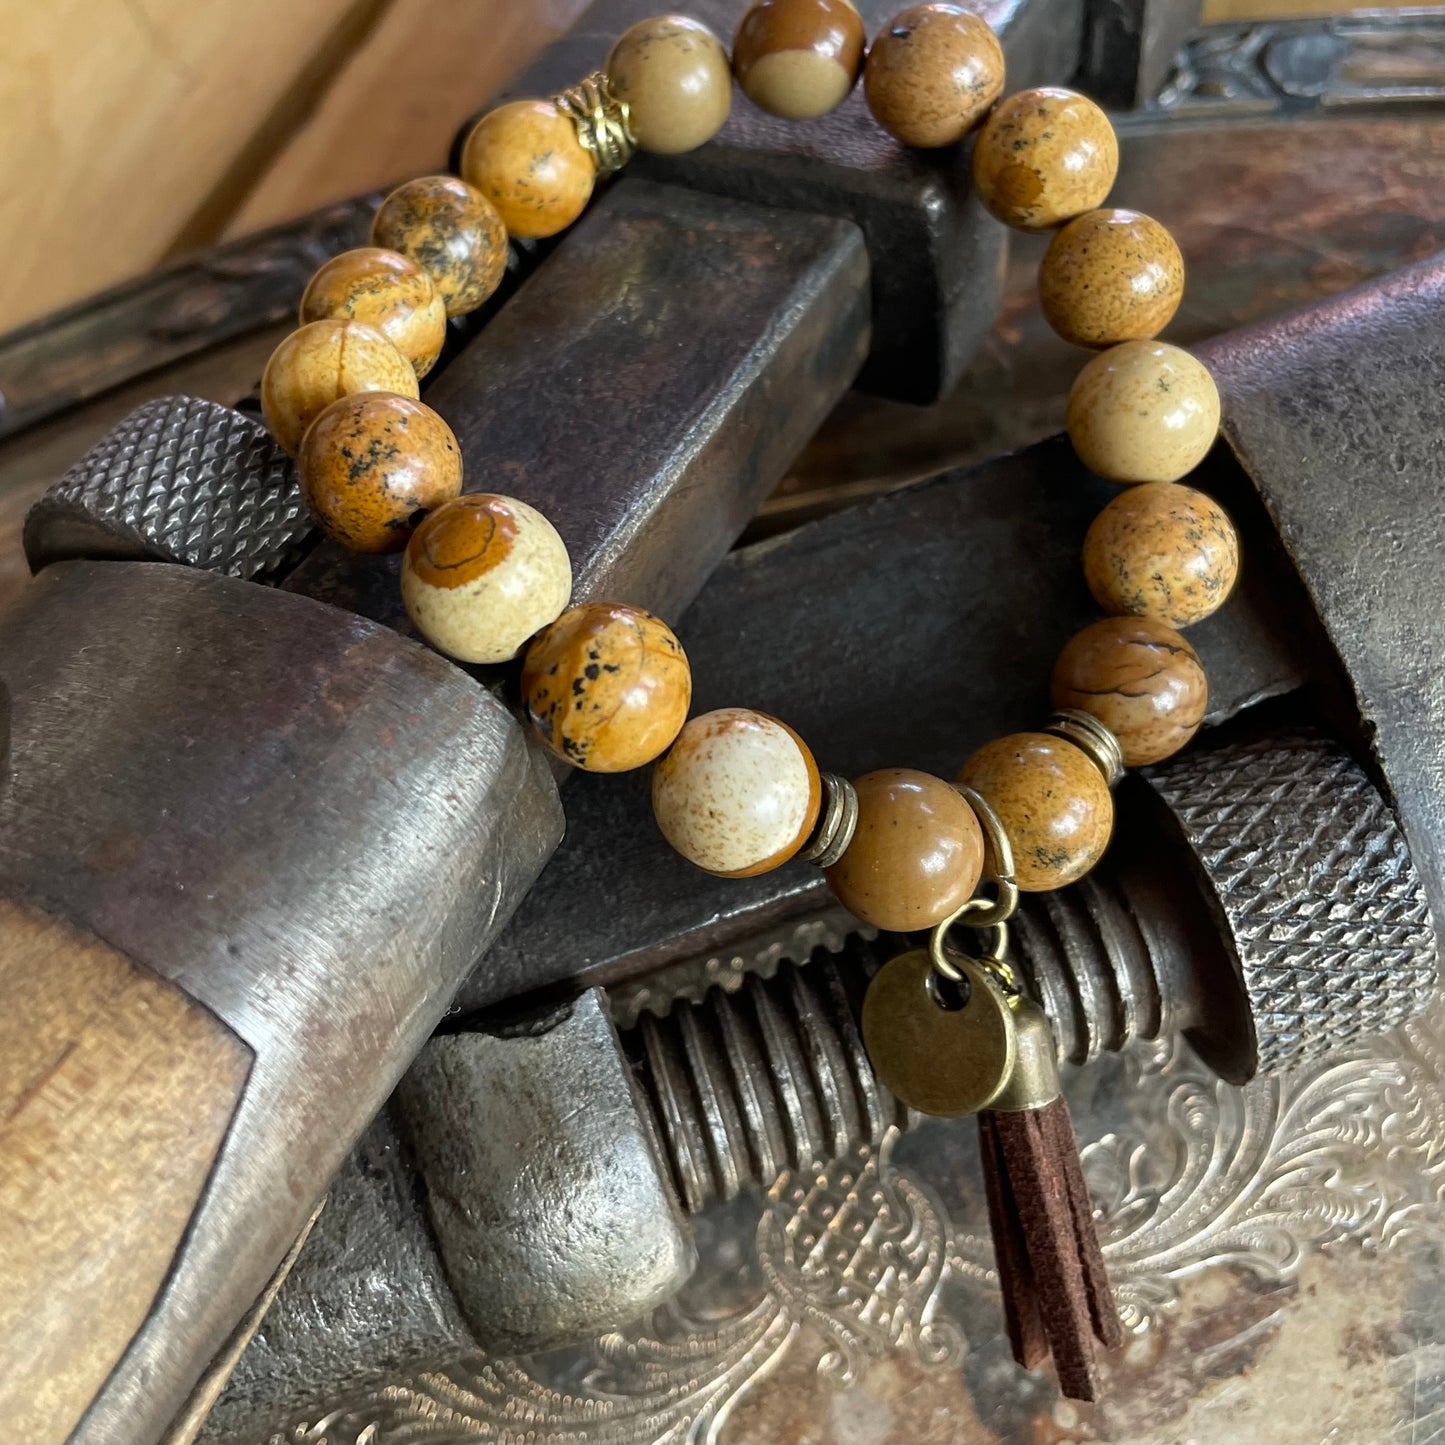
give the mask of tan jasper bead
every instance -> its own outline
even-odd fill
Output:
[[[271,354],[260,383],[263,418],[278,444],[294,457],[307,428],[322,411],[340,397],[368,391],[385,391],[416,399],[420,393],[414,368],[380,331],[360,322],[329,319],[312,322],[287,335]]]
[[[1048,230],[1103,204],[1115,180],[1119,156],[1116,134],[1105,113],[1088,98],[1063,88],[1036,88],[1008,96],[991,113],[975,141],[971,158],[974,189],[991,213],[1006,224],[1024,231]]]
[[[1052,676],[1053,705],[1088,712],[1105,725],[1119,742],[1126,767],[1143,766],[1167,758],[1185,746],[1198,730],[1206,710],[1208,695],[1207,677],[1195,651],[1180,634],[1151,619],[1118,617],[1101,620],[1080,631],[1062,650]]]
[[[373,220],[371,238],[375,245],[396,251],[419,263],[430,275],[450,317],[476,310],[494,293],[506,272],[509,250],[506,229],[495,207],[475,188],[452,176],[427,176],[404,183],[388,195]]]
[[[1188,627],[1213,613],[1228,597],[1236,581],[1241,561],[1237,534],[1228,514],[1206,494],[1178,484],[1159,482],[1134,487],[1114,498],[1096,517],[1086,536],[1083,553],[1086,582],[1095,598],[1108,613],[1152,618],[1174,628]]]
[[[691,673],[680,642],[664,622],[645,610],[623,603],[588,603],[570,609],[539,634],[527,651],[520,686],[532,720],[555,753],[574,766],[597,772],[618,772],[638,768],[654,760],[671,745],[686,720],[691,698]]]
[[[418,263],[397,252],[378,247],[364,247],[347,251],[329,260],[316,272],[304,293],[299,311],[301,323],[330,318],[360,321],[381,331],[413,366],[419,378],[427,374],[437,359],[446,338],[446,308],[429,275]]]
[[[385,392],[368,392],[336,400],[316,418],[304,435],[296,463],[303,496],[313,520],[326,535],[351,550],[364,553],[388,553],[403,549],[420,517],[461,493],[462,461],[455,435],[439,414],[419,401]]]
[[[456,498],[429,515],[415,530],[404,555],[401,579],[402,596],[409,615],[423,637],[437,649],[464,663],[494,664],[512,659],[534,633],[554,621],[569,601],[571,586],[570,558],[560,537],[545,516],[517,499],[487,494],[470,494]]]
[[[1088,362],[1076,377],[1069,396],[1067,428],[1077,454],[1090,470],[1107,479],[1126,484],[1176,481],[1191,472],[1211,449],[1220,427],[1220,397],[1208,369],[1186,351],[1167,343],[1143,339],[1114,346]]]
[[[1038,279],[1041,307],[1050,325],[1064,339],[1078,345],[1099,348],[1155,336],[1173,318],[1184,292],[1184,269],[1182,256],[1171,234],[1155,220],[1130,209],[1093,210],[1069,222],[1054,237],[1041,264]]]
[[[1044,733],[1019,733],[992,741],[975,752],[961,769],[957,781],[976,790],[996,810],[1013,850],[1018,887],[1024,891],[1050,891],[1078,880],[1096,864],[1108,845],[1113,826],[1113,800],[1103,776],[1082,750],[1059,738]]]
[[[665,838],[684,858],[708,872],[725,877],[753,876],[780,866],[801,848],[815,828],[821,804],[821,779],[810,749],[789,726],[765,714],[741,708],[723,708],[690,720],[654,771],[652,790],[653,813]]]
[[[484,115],[471,130],[463,148],[461,168],[465,180],[492,202],[511,236],[526,238],[550,237],[572,224],[584,211],[595,184],[596,166],[579,139],[573,122],[549,100],[523,100],[508,103]]]
[[[745,94],[762,110],[791,120],[820,117],[836,108],[852,90],[862,66],[866,36],[861,18],[848,0],[759,0],[746,11],[735,35],[732,60],[734,74]]]
[[[989,25],[976,15],[953,4],[933,3],[910,6],[897,14],[875,38],[863,73],[866,100],[875,118],[882,127],[906,146],[933,148],[958,143],[979,123],[1002,92],[1006,67],[1001,45]]]
[[[972,809],[956,789],[937,777],[910,769],[886,769],[869,773],[855,782],[859,808],[856,831],[843,857],[827,871],[828,884],[841,903],[863,922],[881,929],[904,932],[931,928],[955,912],[972,896],[982,874],[985,848],[981,826]]]
[[[639,22],[623,33],[611,50],[605,68],[617,96],[629,105],[631,128],[640,149],[657,154],[681,154],[701,146],[721,129],[731,109],[732,78],[728,55],[720,40],[704,24],[683,15],[661,15]]]

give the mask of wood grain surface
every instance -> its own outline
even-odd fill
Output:
[[[88,934],[11,902],[0,903],[0,1168],[0,1441],[35,1442],[65,1439],[143,1321],[168,1271],[244,1086],[252,1054],[224,1025],[186,995]]]

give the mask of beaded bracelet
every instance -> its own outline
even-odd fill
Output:
[[[874,977],[863,1005],[863,1037],[879,1077],[906,1103],[931,1113],[977,1113],[1006,1316],[1017,1359],[1032,1367],[1051,1351],[1066,1394],[1095,1397],[1091,1337],[1116,1344],[1119,1330],[1058,1079],[1047,1017],[1022,994],[1004,958],[1008,920],[1022,891],[1048,891],[1078,880],[1100,859],[1113,833],[1112,788],[1127,767],[1160,761],[1188,743],[1204,719],[1208,685],[1197,654],[1179,632],[1223,603],[1239,571],[1238,539],[1227,515],[1207,496],[1180,483],[1214,445],[1220,401],[1210,373],[1188,353],[1153,339],[1173,317],[1183,292],[1183,260],[1169,232],[1144,214],[1102,207],[1117,174],[1118,143],[1106,115],[1081,94],[1038,88],[1001,99],[1005,66],[999,41],[981,18],[948,3],[904,9],[866,49],[862,22],[847,0],[758,0],[741,19],[731,58],[706,26],[672,14],[639,22],[615,43],[604,69],[553,100],[518,100],[483,115],[464,141],[460,177],[426,176],[390,193],[375,216],[371,245],[323,264],[303,295],[300,328],[277,347],[262,378],[262,410],[276,440],[295,456],[306,506],[325,535],[359,552],[402,551],[401,593],[414,626],[432,645],[461,663],[501,664],[525,652],[519,687],[532,721],[555,754],[581,769],[616,773],[653,763],[653,813],[668,843],[699,868],[727,878],[757,875],[798,856],[824,867],[833,894],[864,923],[899,933],[933,930],[929,948],[898,956]],[[1127,487],[1095,519],[1084,541],[1084,577],[1107,617],[1080,631],[1060,653],[1051,681],[1055,712],[1041,730],[996,738],[966,759],[955,783],[905,767],[871,772],[853,782],[820,771],[808,744],[783,721],[746,708],[723,708],[688,721],[692,676],[680,642],[661,618],[623,602],[594,602],[567,609],[573,577],[565,546],[547,518],[514,497],[462,492],[461,452],[446,421],[416,398],[445,341],[447,318],[477,309],[501,282],[511,237],[550,237],[580,216],[600,174],[622,167],[636,148],[676,154],[706,143],[729,115],[732,76],[760,108],[797,120],[830,112],[861,76],[874,118],[907,146],[953,146],[973,132],[973,189],[995,217],[1018,230],[1054,233],[1038,273],[1042,313],[1065,340],[1099,350],[1071,387],[1066,429],[1087,468]],[[983,931],[992,944],[979,955],[950,951],[948,931],[958,923]]]

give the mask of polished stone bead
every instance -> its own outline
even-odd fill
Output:
[[[962,767],[957,781],[976,790],[996,810],[1013,851],[1018,887],[1024,891],[1050,891],[1076,881],[1093,867],[1107,847],[1113,828],[1113,800],[1104,777],[1081,749],[1055,736],[1042,733],[1018,733],[995,740],[978,749]]]
[[[464,663],[493,664],[513,659],[532,635],[558,618],[571,596],[571,567],[565,544],[545,516],[517,499],[488,494],[466,494],[440,507],[417,526],[404,554],[401,582],[403,601],[419,633],[438,650]]]
[[[1077,454],[1088,468],[1104,478],[1125,484],[1178,481],[1201,462],[1215,441],[1220,423],[1220,397],[1208,368],[1183,349],[1160,341],[1140,340],[1115,345],[1086,364],[1074,381],[1068,402],[1067,428]]]
[[[751,876],[771,870],[794,856],[812,834],[821,807],[821,779],[810,749],[790,727],[768,715],[742,708],[724,708],[696,717],[685,725],[673,746],[654,771],[652,791],[653,813],[667,842],[686,859],[708,872],[725,877]]]
[[[905,145],[923,148],[945,147],[963,139],[983,118],[1002,92],[1005,74],[1004,54],[996,35],[982,18],[951,3],[913,4],[896,15],[878,34],[869,52],[864,75],[865,98],[875,118],[882,127]]]
[[[398,252],[379,247],[361,247],[334,256],[316,272],[302,297],[300,323],[330,318],[361,321],[380,330],[412,365],[420,379],[432,368],[446,339],[446,307],[428,272],[415,261]]]
[[[848,0],[759,0],[746,11],[735,35],[732,60],[734,74],[747,97],[763,110],[791,120],[820,117],[836,108],[852,90],[862,66],[866,37],[861,18]]]
[[[952,915],[973,895],[982,874],[986,847],[978,817],[956,788],[930,774],[908,769],[884,769],[862,776],[854,784],[858,800],[857,828],[844,856],[826,872],[829,885],[838,900],[865,924],[890,931],[905,932],[930,928]]]
[[[1041,306],[1046,319],[1060,336],[1077,345],[1099,348],[1154,337],[1173,318],[1184,292],[1184,267],[1181,253],[1171,234],[1154,219],[1129,209],[1093,210],[1068,222],[1055,235],[1040,266],[1038,282]]]
[[[403,549],[421,517],[460,494],[463,464],[456,438],[440,414],[417,400],[384,392],[365,392],[339,399],[326,408],[306,430],[297,459],[298,476],[307,508],[316,524],[329,537],[357,553],[388,553]]]
[[[1059,656],[1052,677],[1053,705],[1088,712],[1102,722],[1118,739],[1126,766],[1143,766],[1171,756],[1189,742],[1203,721],[1208,699],[1207,678],[1196,652],[1178,632],[1150,618],[1111,617],[1087,626],[1070,640]]]
[[[595,163],[582,144],[573,121],[550,100],[519,100],[501,106],[485,114],[473,127],[464,144],[460,169],[465,180],[483,194],[495,207],[510,235],[523,238],[547,238],[567,228],[584,212],[596,179]]]
[[[387,391],[415,399],[420,394],[415,369],[380,331],[362,322],[328,319],[308,323],[285,337],[274,350],[262,375],[261,398],[263,417],[277,443],[294,457],[308,425],[339,397],[367,391]]]
[[[1102,205],[1114,183],[1119,159],[1117,137],[1106,115],[1094,102],[1075,92],[1058,88],[1036,88],[1009,95],[992,111],[975,140],[972,157],[973,188],[989,211],[1002,222],[1024,231],[1049,230]]]
[[[520,689],[532,720],[552,750],[569,763],[589,771],[618,772],[638,768],[656,759],[673,743],[686,719],[691,699],[691,674],[684,651],[671,629],[651,613],[629,604],[601,602],[572,607],[536,637],[526,653]]]
[[[1213,613],[1228,597],[1239,575],[1240,553],[1237,533],[1226,511],[1205,494],[1180,484],[1159,482],[1133,487],[1114,498],[1095,519],[1086,535],[1083,556],[1086,581],[1096,600],[1108,613],[1152,618],[1173,628],[1188,627]]]
[[[389,194],[374,217],[371,234],[373,243],[408,256],[427,269],[450,317],[466,314],[480,307],[496,290],[506,272],[509,254],[506,229],[494,206],[473,187],[453,176],[426,176],[404,183]]]
[[[713,32],[700,22],[682,15],[661,15],[638,22],[622,34],[613,47],[605,66],[616,96],[629,105],[631,129],[640,149],[656,154],[677,154],[691,151],[711,139],[726,121],[731,107],[732,77],[727,51]]]

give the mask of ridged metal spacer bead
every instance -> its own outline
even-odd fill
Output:
[[[858,822],[858,796],[851,782],[834,774],[826,773],[821,775],[823,798],[819,821],[811,837],[798,856],[826,869],[841,859],[852,840]]]
[[[616,95],[607,73],[599,71],[589,75],[577,84],[552,97],[553,103],[574,122],[580,143],[593,159],[599,173],[606,173],[622,169],[636,152],[636,140],[631,128],[629,104]]]
[[[1053,713],[1042,731],[1070,742],[1084,752],[1099,770],[1111,789],[1123,778],[1125,771],[1120,744],[1112,732],[1094,716],[1081,710],[1063,709]]]

